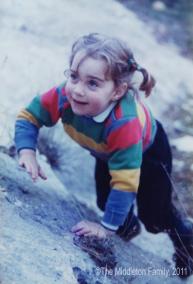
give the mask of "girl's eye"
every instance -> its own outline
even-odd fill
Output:
[[[88,82],[88,86],[93,89],[98,87],[98,82],[97,82],[94,80],[89,80]]]
[[[72,81],[76,81],[78,79],[78,75],[75,73],[70,73],[70,78]]]

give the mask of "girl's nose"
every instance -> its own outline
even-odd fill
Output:
[[[74,93],[79,96],[84,96],[84,88],[82,83],[80,82],[78,82],[74,87]]]

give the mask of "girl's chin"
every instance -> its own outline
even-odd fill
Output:
[[[88,115],[86,111],[80,109],[75,107],[72,107],[72,111],[77,115]]]
[[[86,110],[86,105],[81,105],[81,104],[79,105],[75,103],[74,104],[72,101],[71,106],[73,113],[75,113],[77,115],[91,116],[95,116],[97,114],[91,114],[88,110],[87,108]]]

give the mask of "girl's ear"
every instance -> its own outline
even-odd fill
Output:
[[[116,87],[115,92],[112,98],[113,101],[116,101],[123,97],[126,92],[128,88],[128,84],[126,82],[122,82],[124,83],[121,83]]]

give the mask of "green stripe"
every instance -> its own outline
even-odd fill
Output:
[[[129,148],[117,151],[111,156],[108,162],[109,168],[110,170],[129,169],[135,169],[140,168],[142,161],[142,141],[141,141],[137,144],[136,144]]]
[[[123,114],[123,117],[131,116],[136,117],[137,115],[136,104],[135,99],[132,94],[131,92],[128,92],[123,98],[121,102],[121,106]]]
[[[70,107],[64,111],[62,119],[62,123],[70,125],[74,128],[79,132],[92,139],[97,143],[100,143],[105,142],[104,137],[103,139],[104,133],[103,135],[104,131],[105,128],[104,123],[96,123],[93,119],[84,117],[85,116],[79,116],[73,113],[71,107]]]
[[[41,104],[40,96],[36,96],[28,106],[26,109],[27,111],[33,115],[40,125],[40,126],[44,125],[46,126],[50,126],[54,125],[54,124],[51,119],[51,117],[49,113]]]

